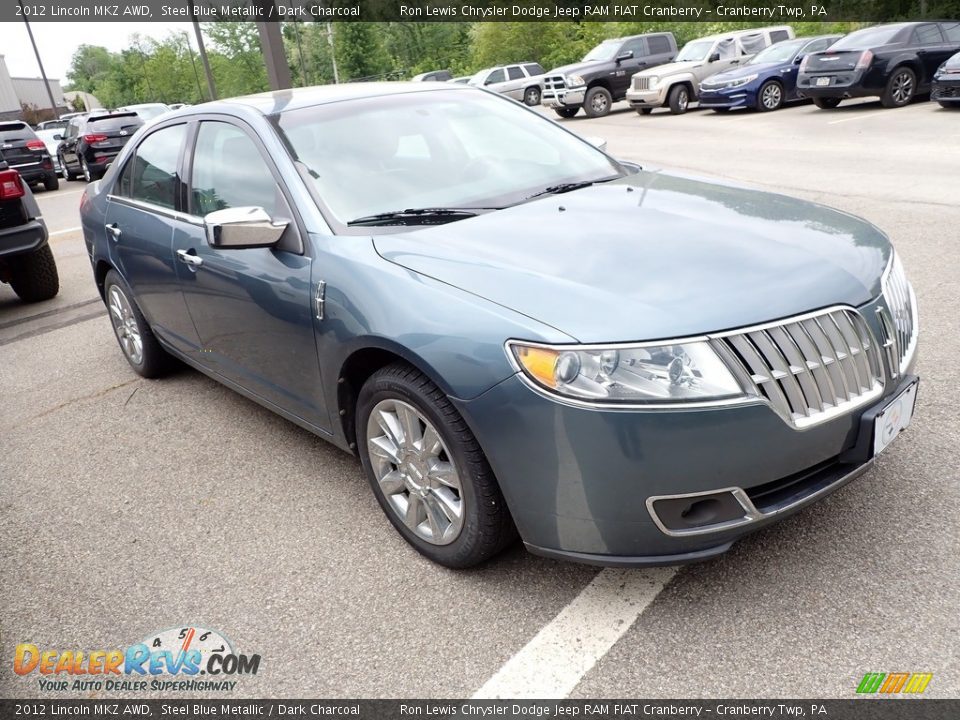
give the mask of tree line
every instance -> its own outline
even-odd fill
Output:
[[[758,25],[750,22],[522,22],[430,23],[416,22],[284,23],[281,28],[294,86],[329,84],[337,77],[341,82],[380,79],[405,79],[427,70],[448,69],[455,75],[468,75],[490,66],[521,61],[538,62],[547,69],[577,61],[602,39],[655,31],[673,31],[679,44],[704,35]],[[134,34],[129,47],[117,53],[95,45],[81,45],[72,57],[67,89],[93,93],[107,108],[140,102],[202,102],[209,99],[201,61],[185,30],[157,40]],[[269,88],[256,25],[249,22],[202,23],[206,49],[219,97],[228,97],[264,91]],[[861,25],[853,22],[793,22],[797,35],[847,32]]]

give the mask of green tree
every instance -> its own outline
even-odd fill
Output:
[[[202,24],[203,31],[212,43],[213,51],[208,53],[218,92],[221,97],[229,97],[265,91],[269,88],[264,61],[259,40],[259,34],[255,24],[251,22],[220,22]]]
[[[73,90],[93,93],[96,87],[107,79],[114,70],[118,60],[117,56],[103,47],[84,44],[79,46],[72,56],[70,68],[67,72],[68,87]]]
[[[335,51],[341,82],[368,78],[385,74],[395,69],[393,62],[383,45],[382,23],[356,22],[337,23],[334,32]]]

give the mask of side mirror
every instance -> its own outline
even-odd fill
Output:
[[[633,52],[628,50],[621,53],[616,57],[616,61],[618,62],[631,59],[635,56]]]
[[[712,63],[720,60],[720,56],[719,52],[713,52],[708,58],[708,63]]]
[[[803,55],[799,55],[793,59],[795,60],[793,61],[795,65],[800,65],[805,57]]]
[[[208,243],[213,247],[228,249],[237,249],[272,246],[278,242],[288,224],[287,222],[274,223],[266,211],[261,207],[250,206],[224,209],[207,214],[204,219]]]

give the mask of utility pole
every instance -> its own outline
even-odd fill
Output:
[[[190,16],[194,27],[196,37],[198,44],[199,52],[204,69],[208,88],[211,101],[217,99],[217,95],[213,76],[205,49],[201,29],[193,11],[193,5],[189,5]]]
[[[265,60],[268,80],[271,90],[291,89],[292,85],[292,79],[289,66],[286,57],[279,21],[271,22],[256,22],[260,38],[261,50]],[[260,9],[262,17],[277,17],[275,10],[275,0],[254,0],[254,5]]]
[[[188,51],[196,81],[198,90],[198,96],[200,101],[202,102],[204,97],[202,88],[192,49],[190,45],[189,36],[185,31],[183,34],[183,38],[185,42],[187,51]]]
[[[17,0],[22,14],[33,49],[35,54],[51,108],[55,119],[59,120],[60,116],[42,62],[30,25],[26,12],[24,12],[22,0]]]

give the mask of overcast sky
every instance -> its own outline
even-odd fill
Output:
[[[48,78],[60,80],[62,85],[67,85],[67,73],[73,53],[80,44],[100,45],[114,52],[128,47],[130,34],[138,33],[143,36],[160,39],[174,31],[187,31],[194,47],[195,43],[192,22],[152,22],[146,23],[88,22],[77,23],[55,22],[33,22],[31,26]],[[0,33],[3,37],[0,52],[4,56],[10,75],[14,77],[40,77],[40,72],[24,22],[0,23]]]

